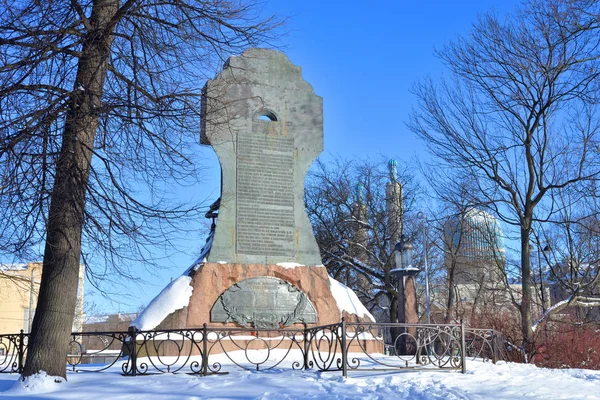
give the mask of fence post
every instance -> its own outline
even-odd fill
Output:
[[[414,332],[415,332],[416,357],[415,361],[417,365],[421,365],[421,355],[424,346],[421,339],[424,337],[423,342],[426,342],[428,339],[427,334],[431,334],[428,331],[429,327],[422,329],[416,327]],[[409,334],[408,328],[405,328],[405,333]],[[408,336],[406,334],[404,341]],[[408,355],[408,351],[406,352]],[[407,349],[408,350],[408,348],[406,345]]]
[[[495,331],[493,329],[491,332],[491,340],[492,356],[492,360],[493,364],[496,364],[497,362],[498,357],[497,356],[497,348]]]
[[[25,337],[23,328],[22,330],[21,328],[19,336],[18,353],[18,370],[19,374],[22,374],[24,366],[24,339]]]
[[[465,334],[465,326],[463,321],[461,320],[460,330],[461,332],[461,371],[463,374],[466,373],[466,355]]]
[[[304,341],[304,361],[303,359],[304,365],[303,364],[304,370],[307,370],[308,368],[309,357],[308,355],[309,349],[310,351],[308,340],[308,331],[306,322],[303,322],[304,330],[303,329]]]
[[[346,346],[346,324],[345,319],[346,318],[342,317],[341,324],[342,335],[341,339],[342,355],[342,368],[343,376],[347,378],[347,350],[348,350]]]
[[[207,329],[207,325],[205,322],[203,325],[203,330],[202,341],[203,339],[202,348],[202,353],[203,351],[202,358],[202,363],[201,374],[203,375],[207,375],[208,371],[208,346]]]
[[[129,326],[128,333],[130,337],[131,348],[130,359],[132,375],[134,378],[137,374],[137,340],[136,342],[137,336],[137,328],[134,326]]]

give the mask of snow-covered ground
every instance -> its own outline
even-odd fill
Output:
[[[256,372],[241,370],[223,361],[223,370],[231,372],[225,375],[215,375],[203,377],[184,374],[169,374],[128,377],[121,376],[118,365],[102,373],[68,373],[68,382],[56,384],[52,378],[40,376],[29,382],[29,387],[24,387],[15,374],[0,374],[0,397],[10,399],[242,399],[488,399],[600,399],[600,371],[576,369],[566,370],[554,370],[538,368],[534,366],[501,362],[497,365],[476,361],[468,361],[466,375],[456,371],[411,371],[375,372],[353,371],[346,380],[337,372],[298,371],[287,368]]]

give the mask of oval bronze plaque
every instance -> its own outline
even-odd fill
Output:
[[[243,326],[252,326],[256,328],[275,328],[287,326],[297,322],[317,323],[317,315],[314,307],[306,295],[288,282],[278,278],[264,276],[245,279],[229,287],[215,302],[212,307],[210,317],[212,322],[235,322]]]

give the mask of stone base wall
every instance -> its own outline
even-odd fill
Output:
[[[222,293],[232,285],[244,279],[263,276],[274,277],[287,281],[305,293],[316,309],[318,319],[316,324],[310,324],[310,326],[339,323],[342,316],[349,322],[371,322],[367,316],[361,317],[345,312],[341,313],[331,292],[329,278],[325,267],[319,266],[308,266],[286,267],[278,265],[206,263],[195,272],[192,278],[193,293],[188,306],[171,314],[156,329],[199,328],[205,323],[215,326],[232,327],[240,327],[234,323],[215,323],[210,321],[210,311],[213,305]],[[290,328],[300,328],[302,324],[294,324]]]

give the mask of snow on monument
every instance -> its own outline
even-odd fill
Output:
[[[300,68],[293,65],[285,55],[277,51],[262,49],[251,49],[229,59],[220,74],[206,84],[202,118],[201,143],[212,146],[218,157],[222,172],[221,197],[212,205],[207,217],[214,219],[211,232],[199,258],[183,275],[165,288],[133,324],[140,329],[151,329],[159,325],[163,328],[197,327],[205,323],[266,328],[278,328],[300,323],[321,324],[337,323],[343,315],[351,320],[373,321],[372,317],[351,290],[330,278],[322,264],[319,251],[304,205],[304,180],[309,167],[323,149],[323,123],[322,100],[302,77]],[[186,285],[194,290],[181,289]]]

